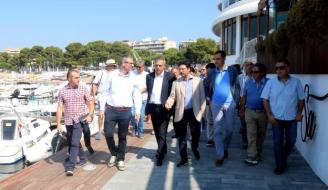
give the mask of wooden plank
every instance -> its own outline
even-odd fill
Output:
[[[95,151],[94,155],[88,155],[89,162],[95,165],[96,169],[92,171],[86,171],[80,168],[74,170],[74,176],[70,177],[65,176],[64,169],[65,171],[64,161],[67,156],[67,150],[66,148],[46,159],[40,161],[32,165],[1,181],[0,182],[0,189],[9,190],[17,189],[21,190],[38,189],[54,189],[52,190],[65,189],[73,190],[82,189],[99,189],[118,171],[116,167],[108,168],[107,163],[110,155],[107,146],[105,138],[103,136],[102,140],[96,140],[92,137],[92,145]],[[151,137],[151,126],[149,123],[145,123],[145,134],[143,139],[141,139],[127,135],[127,142],[126,155],[125,162],[132,158],[135,154]],[[115,135],[116,141],[117,143],[117,135]]]

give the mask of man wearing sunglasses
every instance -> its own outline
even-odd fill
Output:
[[[136,66],[136,71],[135,69],[134,74],[136,75],[138,86],[139,84],[139,89],[142,95],[142,105],[140,113],[140,117],[139,122],[136,122],[135,117],[132,117],[132,121],[133,129],[132,133],[133,136],[137,135],[139,139],[140,138],[143,138],[143,130],[144,124],[145,108],[146,104],[148,95],[146,85],[146,77],[148,73],[149,72],[144,71],[144,65],[145,67],[144,61],[139,61]],[[132,114],[135,115],[135,110],[134,108]]]
[[[263,99],[264,107],[266,111],[269,121],[272,125],[273,130],[274,146],[275,159],[276,163],[276,167],[274,171],[276,175],[281,175],[287,167],[287,160],[290,153],[296,141],[297,133],[297,122],[302,121],[302,112],[304,105],[304,101],[305,97],[302,86],[300,80],[290,75],[289,74],[289,63],[287,59],[279,59],[275,65],[277,76],[268,81],[262,92],[261,97]]]
[[[247,133],[248,145],[247,150],[248,158],[245,159],[245,163],[251,165],[257,165],[261,159],[262,145],[265,137],[268,120],[265,112],[263,104],[263,100],[260,96],[265,85],[268,80],[266,77],[266,66],[260,63],[256,63],[258,64],[253,65],[250,71],[252,77],[246,81],[244,86],[240,102],[240,115],[244,116],[246,124],[247,129]]]

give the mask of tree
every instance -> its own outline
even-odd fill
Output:
[[[185,58],[184,57],[182,53],[180,52],[178,51],[180,50],[173,48],[171,48],[163,52],[163,54],[166,60],[168,65],[176,65],[181,61]]]
[[[189,45],[188,46],[185,53],[185,57],[193,63],[195,64],[198,63],[203,63],[210,62],[212,59],[213,55],[218,48],[218,47],[215,41],[211,39],[199,38],[196,42],[192,43]]]
[[[149,66],[151,65],[151,61],[155,59],[156,55],[154,52],[150,50],[145,49],[143,50],[138,50],[136,51],[141,58],[143,60],[144,60],[146,65]]]
[[[86,52],[84,47],[81,43],[77,42],[74,43],[71,43],[67,46],[65,48],[66,52],[64,54],[65,61],[64,62],[66,65],[71,66],[76,65],[74,66],[81,65],[85,65],[85,62],[86,60],[82,58],[85,58]]]
[[[102,41],[96,41],[88,43],[85,47],[86,53],[86,58],[87,64],[97,65],[101,62],[105,62],[109,57],[109,46],[106,42]]]
[[[41,69],[46,67],[45,63],[44,65],[46,58],[45,60],[44,51],[43,53],[44,48],[41,46],[35,45],[37,46],[33,46],[30,50],[30,57],[32,60],[32,65],[33,67],[37,67],[40,71]]]
[[[0,52],[0,69],[7,69],[11,70],[15,68],[15,65],[11,64],[10,60],[11,58],[11,57],[8,53],[4,52]]]
[[[109,44],[109,58],[114,59],[118,64],[121,60],[122,56],[132,56],[131,53],[131,49],[127,44],[120,42],[114,42],[113,44]]]
[[[62,64],[64,60],[64,54],[62,50],[58,47],[53,46],[49,46],[44,49],[44,54],[46,61],[48,65],[48,67],[53,67],[54,70],[54,67],[62,66]]]

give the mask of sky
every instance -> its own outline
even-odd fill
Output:
[[[0,29],[0,52],[7,48],[30,48],[35,45],[48,46],[56,46],[64,49],[69,43],[78,42],[85,44],[92,41],[101,40],[108,42],[120,40],[141,40],[147,38],[157,39],[161,37],[167,37],[178,42],[191,39],[196,39],[202,37],[218,40],[212,31],[212,24],[218,13],[217,4],[217,0],[4,0],[0,2],[0,16],[1,20]]]

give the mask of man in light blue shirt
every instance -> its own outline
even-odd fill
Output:
[[[276,68],[277,76],[268,81],[262,92],[261,96],[264,100],[263,101],[266,112],[269,120],[272,125],[273,129],[274,147],[275,157],[276,163],[275,174],[279,175],[283,173],[287,166],[287,160],[290,153],[296,141],[297,133],[297,122],[302,121],[302,112],[304,105],[304,101],[305,97],[300,80],[294,77],[289,75],[289,63],[287,59],[282,59],[277,61],[275,68]]]
[[[107,82],[107,87],[104,91],[103,95],[100,100],[100,112],[99,116],[103,118],[105,113],[104,130],[107,144],[109,149],[111,153],[111,157],[108,166],[112,167],[116,165],[116,162],[119,170],[125,170],[125,163],[124,165],[126,142],[126,137],[128,130],[129,125],[131,118],[131,109],[134,105],[135,109],[135,118],[137,123],[140,118],[140,113],[142,102],[142,98],[141,93],[138,87],[138,81],[135,74],[133,74],[131,70],[131,66],[133,63],[133,59],[130,57],[123,57],[121,65],[119,70],[115,70],[108,75]],[[118,124],[118,146],[116,149],[114,138],[114,133],[116,124]]]
[[[236,101],[240,94],[238,93],[240,88],[238,80],[238,72],[236,68],[231,66],[227,67],[225,64],[225,59],[226,55],[224,51],[217,51],[214,55],[215,63],[217,68],[210,71],[204,81],[204,85],[206,97],[207,102],[211,109],[214,123],[214,137],[216,152],[217,157],[215,163],[216,166],[220,166],[223,164],[224,160],[228,158],[228,151],[229,145],[231,141],[233,130],[233,124],[235,113]]]

